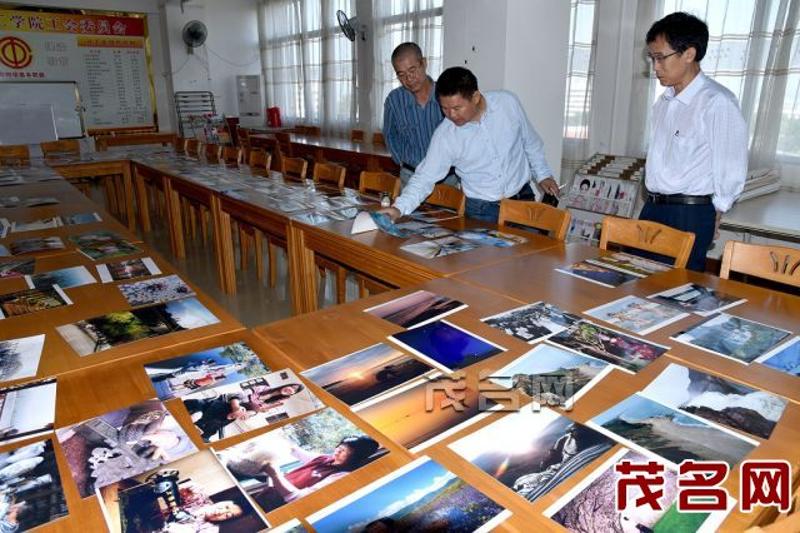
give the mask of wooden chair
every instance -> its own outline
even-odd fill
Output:
[[[188,138],[185,143],[185,149],[186,155],[195,158],[199,158],[200,147],[200,143],[198,139],[194,138]]]
[[[695,234],[684,232],[656,222],[633,219],[625,219],[616,217],[606,216],[603,220],[599,247],[604,250],[608,250],[608,244],[612,243],[674,258],[674,268],[685,268],[689,258],[695,239]]]
[[[281,152],[281,156],[293,157],[293,151],[292,147],[290,134],[285,132],[279,132],[275,134],[275,138],[277,142],[277,147]]]
[[[359,181],[359,191],[362,193],[388,193],[392,199],[396,198],[400,194],[401,182],[399,178],[391,174],[384,172],[375,172],[361,171]]]
[[[373,145],[384,146],[386,146],[386,144],[384,136],[382,132],[375,132],[374,134],[373,132],[372,143]]]
[[[355,143],[363,143],[365,140],[365,132],[362,130],[356,129],[352,129],[351,132],[350,136],[350,140]]]
[[[250,134],[250,130],[241,126],[237,125],[236,130],[238,145],[243,148],[250,146],[250,140],[249,138]]]
[[[331,163],[314,163],[312,174],[313,181],[319,183],[321,182],[333,184],[340,189],[344,188],[346,173],[346,168],[342,166]]]
[[[223,147],[218,144],[204,144],[204,150],[205,158],[207,163],[216,164],[220,163],[222,151]]]
[[[441,183],[436,185],[433,191],[425,201],[427,204],[439,207],[443,207],[455,211],[462,217],[465,211],[466,198],[462,191],[450,185]]]
[[[23,166],[29,164],[30,160],[30,152],[27,145],[0,145],[0,166]]]
[[[187,139],[183,137],[176,136],[175,141],[174,147],[177,154],[186,154],[186,149]]]
[[[251,149],[247,163],[251,170],[258,173],[268,173],[271,162],[271,155],[261,149]]]
[[[280,171],[284,176],[285,178],[303,181],[306,177],[308,162],[302,158],[282,157],[280,164]]]
[[[237,167],[241,165],[242,161],[242,148],[234,146],[227,145],[222,148],[222,160],[225,165]]]
[[[305,131],[305,135],[309,136],[320,137],[321,135],[321,128],[317,126],[308,126]]]
[[[795,287],[800,287],[800,251],[796,248],[750,244],[737,241],[728,241],[725,246],[722,258],[720,277],[724,279],[729,279],[731,272],[735,272],[789,285]]]
[[[556,208],[543,203],[519,200],[503,199],[500,204],[498,223],[501,227],[510,223],[547,231],[550,237],[561,241],[565,239],[571,218],[569,211]]]
[[[67,139],[63,140],[59,140],[39,143],[44,157],[50,157],[63,155],[80,156],[80,144],[78,140],[74,139]]]

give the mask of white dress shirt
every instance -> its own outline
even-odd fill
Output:
[[[545,159],[543,142],[532,126],[516,96],[506,91],[483,92],[486,108],[477,122],[469,122],[460,127],[447,118],[435,130],[425,157],[416,168],[416,172],[393,205],[404,215],[413,212],[431,193],[436,183],[447,175],[449,168],[453,166],[460,177],[463,191],[468,198],[495,201],[515,195],[531,179],[531,172],[539,182],[553,174]]]
[[[748,161],[748,129],[740,110],[735,96],[726,88],[700,72],[677,96],[672,87],[668,87],[653,107],[646,167],[646,187],[651,192],[666,194],[710,195],[717,211],[726,212],[741,193],[746,178]]]

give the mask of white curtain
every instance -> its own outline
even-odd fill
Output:
[[[341,33],[336,22],[336,11],[340,9],[350,15],[355,15],[355,0],[263,0],[260,5],[261,51],[267,106],[279,106],[285,123],[320,126],[326,134],[342,134],[349,131],[358,117],[356,70],[353,44]]]

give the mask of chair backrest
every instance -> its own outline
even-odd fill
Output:
[[[293,157],[293,153],[290,134],[285,132],[279,132],[274,134],[277,141],[278,148],[279,148],[283,156]]]
[[[790,285],[794,287],[800,287],[800,250],[790,247],[758,245],[735,241],[728,241],[723,252],[720,277],[728,280],[732,271]]]
[[[221,159],[222,150],[222,146],[218,144],[204,144],[204,151],[207,163],[219,163]]]
[[[59,140],[39,143],[44,157],[47,157],[61,155],[80,155],[80,142],[76,139],[67,139],[63,140]]]
[[[185,146],[185,151],[188,156],[195,157],[199,157],[200,143],[198,139],[194,138],[186,139]]]
[[[271,155],[261,149],[251,149],[249,154],[248,165],[252,170],[261,172],[264,171],[269,171],[271,160]]]
[[[346,172],[346,168],[340,165],[329,163],[323,163],[315,162],[312,173],[313,180],[316,182],[324,182],[333,184],[340,189],[344,187]]]
[[[550,237],[561,241],[565,239],[571,218],[569,211],[556,208],[546,204],[538,202],[518,200],[503,199],[500,204],[498,224],[502,226],[508,223],[512,223],[541,230],[548,231]]]
[[[186,154],[186,149],[187,139],[183,137],[176,136],[175,140],[175,144],[174,146],[176,153],[181,154]]]
[[[286,178],[304,180],[306,177],[308,163],[304,158],[281,157],[280,171]]]
[[[30,160],[30,152],[27,145],[0,145],[0,166],[20,166],[27,165]]]
[[[352,131],[351,129],[350,140],[353,142],[360,143],[364,142],[365,138],[365,132],[362,130],[357,129],[353,129]]]
[[[305,135],[318,137],[321,136],[321,128],[318,126],[307,126],[305,129]]]
[[[361,171],[359,181],[359,192],[364,193],[374,192],[381,193],[388,193],[392,199],[396,198],[400,194],[401,182],[397,176],[384,172],[375,172]]]
[[[236,131],[237,135],[238,144],[243,148],[249,146],[249,140],[250,130],[241,126],[237,125]]]
[[[689,258],[696,236],[692,233],[680,231],[665,225],[650,221],[605,216],[603,220],[600,241],[600,249],[608,250],[608,243],[612,243],[674,258],[674,267],[679,268],[685,268]]]
[[[234,166],[239,166],[242,161],[242,148],[234,146],[227,145],[222,148],[222,158],[223,162],[227,165]]]
[[[376,133],[373,133],[372,141],[373,145],[386,146],[385,140],[384,136],[382,132],[375,132]]]
[[[425,201],[425,203],[440,207],[444,207],[456,211],[459,215],[463,215],[465,210],[466,197],[462,191],[450,185],[440,183],[435,186],[433,191]]]

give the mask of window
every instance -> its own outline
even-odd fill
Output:
[[[595,41],[594,22],[595,0],[571,0],[571,6],[570,29],[568,51],[568,66],[566,84],[566,92],[564,124],[564,138],[572,138],[587,139],[588,135],[592,93],[592,84],[594,73],[594,57]]]

